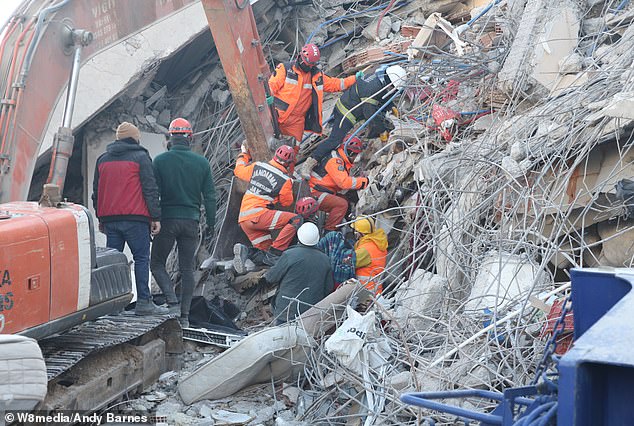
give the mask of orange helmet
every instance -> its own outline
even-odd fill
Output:
[[[303,197],[297,201],[295,209],[296,212],[305,218],[307,218],[318,210],[318,205],[316,200],[312,197]]]
[[[193,133],[192,127],[189,121],[183,118],[176,118],[170,123],[169,128],[169,134],[183,134],[191,136]]]
[[[273,160],[280,164],[284,166],[288,166],[295,161],[295,152],[293,148],[287,145],[281,145],[276,151],[274,155]]]
[[[311,66],[316,66],[320,58],[321,54],[319,48],[315,44],[309,43],[301,48],[300,57],[303,62]]]

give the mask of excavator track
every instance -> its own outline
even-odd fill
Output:
[[[44,339],[39,342],[47,368],[47,373],[49,381],[59,376],[93,353],[117,345],[131,341],[165,323],[169,318],[165,316],[136,316],[132,314],[123,313],[119,315],[110,315],[102,317],[97,320],[77,326],[66,333]]]
[[[125,395],[132,395],[154,383],[163,372],[180,369],[181,357],[183,350],[182,331],[178,322],[175,318],[164,316],[136,316],[132,313],[125,312],[118,315],[109,315],[75,327],[66,333],[44,339],[39,342],[47,366],[48,384],[47,397],[38,409],[50,412],[61,410],[81,410],[87,412],[95,412],[105,408]]]

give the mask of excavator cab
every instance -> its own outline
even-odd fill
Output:
[[[126,256],[116,250],[95,247],[95,233],[93,219],[85,206],[69,203],[61,203],[59,207],[44,207],[32,202],[14,202],[0,205],[0,333],[17,333],[38,339],[66,330],[77,324],[108,314],[122,310],[132,299],[132,284],[130,268]]]

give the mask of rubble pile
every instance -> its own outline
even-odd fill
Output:
[[[354,368],[328,349],[326,334],[306,361],[304,390],[312,395],[310,405],[299,417],[313,423],[342,423],[354,418],[369,424],[413,424],[429,414],[439,424],[454,424],[455,417],[415,411],[398,400],[402,392],[477,388],[498,391],[532,382],[548,336],[542,333],[550,305],[567,293],[570,268],[585,266],[632,266],[632,230],[626,207],[629,195],[618,194],[614,185],[631,177],[632,99],[633,73],[634,11],[628,2],[600,1],[510,2],[484,2],[471,10],[468,23],[444,13],[423,14],[428,17],[403,52],[384,52],[403,38],[404,18],[398,33],[389,28],[368,44],[345,40],[356,47],[342,61],[344,73],[378,63],[397,60],[409,70],[408,87],[395,104],[399,112],[390,116],[395,127],[386,143],[373,140],[360,168],[370,171],[370,190],[361,193],[356,213],[374,215],[390,236],[390,261],[382,279],[390,308],[375,304],[375,331],[368,333],[360,355],[362,368]],[[384,56],[358,59],[358,51],[382,50]],[[482,402],[467,401],[462,406],[486,410]],[[376,26],[366,25],[362,35],[375,34]],[[450,2],[456,7],[472,2]]]
[[[569,268],[585,266],[633,266],[634,240],[627,202],[634,193],[621,190],[634,173],[632,149],[634,82],[634,6],[623,0],[458,1],[370,2],[322,0],[282,11],[297,28],[272,18],[263,33],[275,61],[288,59],[300,44],[298,37],[321,45],[326,73],[348,75],[362,69],[369,75],[381,63],[397,62],[408,69],[408,86],[395,100],[389,117],[394,127],[387,141],[371,139],[358,167],[368,171],[371,184],[360,196],[355,213],[374,216],[389,238],[389,263],[382,277],[383,299],[338,320],[337,331],[346,330],[345,321],[363,322],[364,331],[350,340],[351,351],[344,354],[333,341],[333,329],[320,330],[307,353],[302,377],[293,382],[271,379],[272,384],[259,386],[273,397],[257,403],[286,414],[256,421],[260,408],[234,407],[236,399],[197,403],[190,415],[216,419],[218,408],[254,416],[250,424],[293,421],[322,424],[421,424],[427,417],[439,424],[455,424],[455,417],[418,410],[399,401],[400,394],[410,391],[433,391],[474,388],[498,391],[531,383],[548,337],[543,331],[551,305],[569,291]],[[218,192],[220,220],[228,197],[232,160],[243,133],[218,67],[208,64],[184,91],[164,91],[161,85],[151,84],[136,97],[129,97],[116,120],[127,114],[143,128],[161,132],[165,117],[196,110],[199,148],[211,161]],[[492,408],[481,401],[463,401],[461,406],[482,411]],[[199,275],[210,287],[223,285],[221,279]],[[181,404],[171,411],[187,412]]]

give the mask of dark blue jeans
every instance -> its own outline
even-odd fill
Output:
[[[195,249],[198,243],[198,237],[199,225],[198,221],[187,219],[166,219],[161,221],[161,229],[159,234],[155,236],[152,248],[151,259],[151,269],[155,280],[170,304],[176,304],[180,299],[181,307],[181,317],[188,319],[194,287],[194,279],[193,274]],[[179,267],[181,278],[180,294],[178,298],[170,277],[166,270],[166,262],[175,242],[177,246]]]
[[[107,237],[107,247],[115,249],[122,252],[126,243],[127,243],[133,255],[136,286],[138,299],[151,300],[151,294],[149,288],[150,233],[149,222],[133,221],[115,221],[104,223],[104,230]]]

